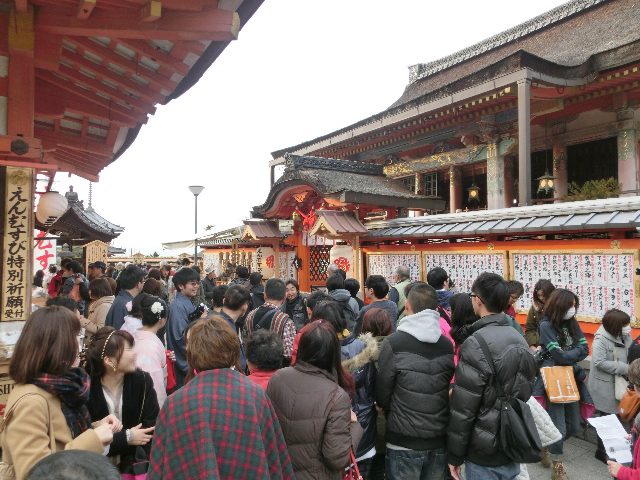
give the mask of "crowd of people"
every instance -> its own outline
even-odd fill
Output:
[[[576,317],[580,298],[542,278],[535,286],[524,331],[516,320],[514,305],[525,292],[521,284],[487,272],[475,278],[470,292],[456,292],[453,279],[440,267],[427,272],[427,282],[411,281],[407,266],[397,266],[393,286],[381,275],[369,275],[362,286],[332,263],[327,270],[326,288],[303,294],[295,280],[268,279],[239,265],[230,284],[217,284],[214,270],[186,266],[145,269],[130,264],[110,271],[103,262],[92,263],[86,277],[79,262],[63,260],[60,270],[34,279],[48,294],[47,306],[35,311],[25,325],[11,360],[10,373],[16,384],[6,405],[1,441],[4,468],[12,469],[17,479],[41,479],[57,469],[73,472],[73,478],[172,478],[340,479],[351,469],[366,479],[425,479],[510,480],[528,478],[526,463],[539,460],[554,480],[569,479],[563,456],[565,441],[577,433],[591,415],[618,414],[621,397],[640,388],[640,359],[634,360],[629,314],[618,310],[607,311],[593,341],[590,374],[580,365],[590,350]],[[569,366],[580,399],[559,403],[551,393],[542,372]],[[594,455],[607,464],[610,475],[621,480],[640,479],[640,442],[636,442],[633,466],[624,466],[609,460],[601,441]],[[506,426],[520,426],[530,434],[516,436],[505,442]],[[634,437],[640,421],[630,418]]]

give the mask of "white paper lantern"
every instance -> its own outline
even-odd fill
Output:
[[[36,211],[36,219],[42,224],[47,227],[51,226],[56,220],[65,213],[68,207],[68,201],[64,196],[54,191],[48,191],[40,196],[40,197]]]

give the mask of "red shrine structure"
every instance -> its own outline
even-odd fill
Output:
[[[490,270],[524,283],[525,295],[517,306],[521,313],[529,309],[534,282],[548,277],[557,285],[575,290],[581,300],[579,317],[587,334],[594,332],[604,311],[620,307],[636,319],[640,316],[640,285],[636,274],[640,250],[639,144],[640,104],[640,20],[634,0],[572,0],[548,12],[444,58],[410,67],[407,88],[389,108],[341,129],[272,153],[271,189],[264,203],[253,208],[252,216],[270,225],[268,237],[248,236],[248,224],[238,241],[272,245],[266,252],[286,260],[276,263],[276,274],[289,274],[287,252],[292,252],[301,289],[308,290],[324,286],[327,264],[349,265],[348,274],[363,281],[369,273],[383,274],[393,284],[393,271],[399,265],[409,265],[413,279],[426,279],[426,272],[435,266],[445,266],[462,291],[469,291],[471,282],[480,272]]]
[[[57,172],[68,172],[96,182],[101,170],[115,160],[134,142],[139,131],[156,108],[183,94],[194,85],[230,43],[238,38],[240,30],[261,5],[262,0],[0,0],[0,195],[3,199],[0,217],[3,250],[0,277],[0,318],[1,322],[25,320],[30,312],[35,195],[49,191]],[[48,223],[39,227],[49,229],[56,220],[54,232],[105,240],[114,236],[119,227],[108,222],[89,207],[73,202],[62,218],[44,216]],[[37,180],[46,187],[34,192]]]

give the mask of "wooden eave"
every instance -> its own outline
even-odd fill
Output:
[[[0,31],[8,29],[13,6],[17,12],[33,13],[35,82],[34,115],[36,136],[30,144],[30,154],[17,159],[8,149],[0,148],[7,161],[51,166],[51,170],[60,169],[96,181],[100,171],[117,158],[129,147],[158,104],[165,104],[185,92],[194,85],[231,41],[237,39],[239,31],[260,6],[263,0],[73,0],[0,0],[0,5],[7,3],[9,9],[0,10]],[[10,144],[13,138],[6,137],[0,145]],[[57,122],[68,123],[64,129]]]

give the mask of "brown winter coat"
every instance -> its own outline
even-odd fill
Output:
[[[281,425],[297,479],[337,480],[342,478],[343,469],[349,465],[349,452],[350,446],[355,451],[363,432],[359,424],[351,422],[351,401],[349,396],[336,382],[336,375],[298,360],[295,366],[282,369],[275,373],[268,385],[267,394],[271,400]]]
[[[52,424],[57,451],[69,449],[86,450],[102,454],[104,448],[97,435],[91,428],[73,439],[70,430],[63,415],[60,401],[57,397],[34,385],[26,385],[16,385],[8,398],[5,413],[9,411],[17,400],[19,401],[3,432],[1,439],[3,461],[14,466],[17,480],[24,479],[32,467],[41,459],[51,454],[49,431],[49,411],[52,416]],[[28,393],[37,393],[37,395],[30,395],[20,399],[24,395]]]
[[[88,318],[81,321],[82,326],[86,330],[85,334],[88,340],[101,328],[105,326],[105,321],[107,314],[111,307],[114,300],[115,296],[111,295],[102,297],[92,302],[89,307]]]

